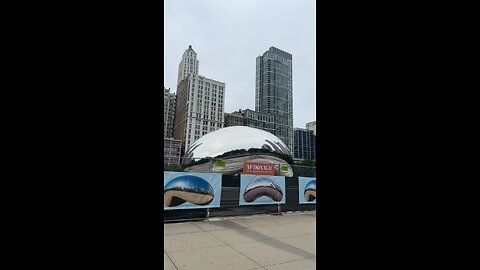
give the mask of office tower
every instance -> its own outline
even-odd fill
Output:
[[[270,114],[262,113],[248,109],[242,111],[244,118],[244,125],[247,126],[259,129],[275,134],[275,116]]]
[[[316,121],[313,121],[306,124],[306,129],[314,131],[313,132],[315,136],[316,134]]]
[[[179,85],[181,81],[187,77],[189,73],[198,74],[199,64],[199,60],[197,60],[197,53],[193,50],[191,45],[189,45],[189,47],[184,53],[182,57],[182,59],[179,65],[178,74],[177,86]]]
[[[168,89],[164,87],[164,138],[172,138],[173,134],[173,128],[175,112],[176,101],[176,97],[174,93],[170,93],[170,88],[168,88]]]
[[[292,55],[279,49],[272,47],[262,55],[256,58],[256,81],[255,104],[255,111],[275,116],[275,128],[273,134],[280,138],[289,148],[291,152],[293,148],[293,97],[292,93],[293,89],[292,84]]]
[[[316,135],[314,135],[312,130],[310,130],[299,128],[294,128],[294,144],[293,157],[301,159],[316,159]]]
[[[273,134],[275,131],[275,119],[274,115],[264,114],[266,113],[261,113],[248,109],[244,109],[246,110],[241,110],[230,113],[224,113],[224,127],[235,126],[247,126],[267,131]]]
[[[181,140],[177,140],[172,138],[164,138],[164,164],[172,165],[176,164],[180,164],[181,150]]]
[[[241,110],[230,113],[224,113],[224,127],[235,126],[244,126],[244,118],[243,114]]]
[[[224,123],[224,103],[225,83],[210,79],[203,76],[190,73],[186,78],[181,81],[177,88],[177,103],[174,128],[174,138],[182,141],[182,154],[194,142],[202,136],[210,132],[214,131],[223,127]]]

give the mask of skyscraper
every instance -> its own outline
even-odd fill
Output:
[[[294,144],[293,157],[301,159],[316,159],[316,135],[314,135],[312,130],[305,129],[301,128],[294,128]]]
[[[258,112],[248,109],[243,110],[239,109],[241,110],[230,113],[224,113],[224,127],[233,126],[247,126],[267,131],[273,134],[275,131],[275,119],[274,115],[267,114]]]
[[[177,105],[174,128],[174,133],[173,137],[183,141],[182,146],[183,152],[190,147],[190,145],[202,136],[218,129],[223,128],[224,124],[224,119],[225,83],[213,80],[200,75],[190,73],[186,78],[181,81],[177,88]]]
[[[224,127],[237,126],[244,126],[244,116],[242,111],[240,109],[239,111],[235,111],[231,113],[224,113]]]
[[[214,131],[224,126],[224,97],[225,83],[221,82],[198,75],[199,62],[197,59],[197,54],[190,45],[183,55],[179,67],[178,74],[177,97],[177,103],[173,135],[174,138],[182,141],[182,153],[188,149],[190,145],[202,136],[212,131]]]
[[[170,88],[168,88],[168,89],[164,87],[164,138],[172,138],[173,134],[173,128],[175,112],[176,101],[176,97],[174,93],[170,93]]]
[[[197,53],[193,50],[191,45],[189,45],[189,47],[184,53],[182,57],[182,59],[179,65],[178,75],[177,86],[179,85],[181,81],[187,77],[190,73],[196,74],[198,75],[199,64],[199,60],[197,60]]]
[[[292,55],[275,47],[271,47],[263,55],[256,58],[256,80],[255,103],[255,111],[275,116],[275,130],[273,134],[279,137],[289,148],[293,152],[293,98],[292,75]]]
[[[244,121],[244,125],[247,126],[259,129],[275,134],[275,126],[276,120],[274,115],[270,114],[262,113],[248,109],[244,110],[243,109]]]
[[[170,165],[177,164],[181,164],[181,140],[177,140],[172,138],[164,138],[164,164]]]
[[[306,129],[314,131],[313,132],[315,136],[316,134],[316,121],[314,121],[306,123]]]

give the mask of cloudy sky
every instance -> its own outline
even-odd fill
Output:
[[[256,57],[262,54],[272,46],[291,53],[293,58],[293,97],[294,127],[305,128],[305,124],[315,120],[316,69],[315,52],[316,39],[315,32],[315,0],[164,0],[164,86],[176,93],[176,87],[179,63],[184,52],[190,44],[196,52],[199,63],[199,74],[225,83],[225,112],[231,112],[240,109],[255,109],[255,65]]]

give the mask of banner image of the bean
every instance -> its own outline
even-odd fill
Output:
[[[316,178],[300,177],[298,177],[299,185],[299,204],[316,204],[317,195],[316,194]]]
[[[240,184],[240,196],[239,205],[253,205],[276,204],[285,204],[286,197],[285,190],[285,177],[283,176],[250,175],[242,174]]]
[[[196,173],[174,172],[164,172],[164,210],[188,209],[201,208],[211,208],[220,207],[222,180],[222,175],[218,173]]]

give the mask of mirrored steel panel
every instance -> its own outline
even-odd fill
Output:
[[[227,175],[234,174],[243,171],[243,162],[247,161],[260,160],[275,164],[276,168],[276,175],[293,176],[293,171],[290,165],[293,161],[291,153],[285,143],[277,137],[269,132],[254,128],[245,126],[234,126],[220,129],[205,135],[192,144],[189,149],[185,152],[183,163],[186,167],[185,171],[194,172],[218,172]],[[227,161],[225,167],[213,167],[212,162],[219,159]]]

